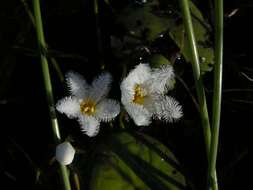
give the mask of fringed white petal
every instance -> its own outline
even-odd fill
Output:
[[[156,95],[161,96],[157,94],[150,94],[146,97],[145,97],[143,105],[143,108],[144,106],[146,110],[147,109],[152,116],[154,113],[156,113],[156,109],[154,105],[156,101],[157,97],[155,96],[158,96]]]
[[[149,66],[150,65],[144,64],[139,64],[136,68],[131,71],[126,78],[122,81],[121,86],[121,88],[122,94],[127,93],[131,98],[134,94],[134,88],[136,84],[140,85],[145,83],[147,81],[151,79],[151,70]]]
[[[112,77],[111,76],[108,72],[105,72],[103,73],[93,80],[92,85],[92,86],[91,90],[89,94],[89,98],[90,98],[96,102],[98,102],[102,99],[106,97],[110,89],[110,85],[112,81]]]
[[[144,107],[140,105],[130,104],[126,104],[125,107],[127,111],[130,116],[134,121],[136,125],[141,126],[147,126],[151,123],[151,119],[152,115],[148,112],[148,110],[144,108]]]
[[[71,71],[66,74],[66,81],[69,89],[72,95],[77,97],[81,99],[85,98],[86,97],[90,87],[89,86],[84,78],[79,74],[75,72]]]
[[[167,92],[169,90],[173,88],[174,82],[173,80],[175,76],[174,75],[173,69],[171,65],[167,64],[168,65],[163,65],[159,68],[153,69],[151,80],[148,82],[150,91],[153,93],[153,92],[163,94]]]
[[[78,117],[78,116],[80,112],[80,107],[79,103],[77,99],[73,97],[66,97],[58,101],[56,105],[56,109],[61,113],[67,114],[66,115],[70,118],[74,118]]]
[[[67,165],[71,164],[74,158],[75,152],[75,150],[69,142],[66,142],[62,143],[58,145],[57,144],[55,156],[57,161],[63,165]]]
[[[118,102],[114,100],[108,99],[106,99],[102,101],[96,106],[96,110],[95,117],[102,121],[103,121],[107,122],[112,120],[113,119],[119,114],[120,110],[120,106]]]
[[[158,119],[164,119],[165,121],[172,122],[177,120],[183,116],[182,108],[180,104],[179,106],[178,100],[177,102],[174,98],[167,96],[160,96],[157,100],[154,105],[156,110],[156,112],[154,116]]]
[[[100,123],[99,122],[96,118],[91,116],[81,115],[79,118],[79,122],[81,126],[81,131],[87,135],[91,137],[93,137],[97,135],[99,131],[99,127]]]
[[[137,67],[130,72],[127,78],[132,81],[133,81],[138,84],[142,84],[146,81],[151,77],[151,69],[149,65],[147,64],[139,64]]]
[[[134,95],[134,90],[131,91],[126,89],[122,84],[121,87],[121,102],[124,104],[132,103]]]

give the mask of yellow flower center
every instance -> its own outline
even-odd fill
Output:
[[[134,95],[133,102],[137,104],[142,104],[140,105],[144,104],[144,101],[145,95],[144,91],[138,83],[136,86],[135,84],[134,91]]]
[[[90,115],[94,114],[96,107],[95,102],[94,102],[90,100],[85,100],[81,102],[80,106],[80,110],[82,114]]]

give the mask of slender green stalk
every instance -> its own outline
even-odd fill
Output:
[[[20,0],[23,5],[26,12],[30,19],[32,24],[35,28],[36,29],[35,19],[34,16],[27,3],[27,0]],[[54,67],[59,78],[62,83],[64,82],[64,77],[62,72],[60,68],[58,63],[57,62],[55,58],[51,57],[49,58],[53,66]],[[48,45],[44,46],[47,47],[48,47]]]
[[[209,157],[211,139],[211,135],[209,119],[206,100],[204,88],[203,83],[201,77],[199,64],[199,56],[198,54],[196,41],[194,35],[193,27],[191,17],[189,5],[189,0],[180,0],[180,1],[185,28],[188,42],[190,51],[192,56],[192,66],[195,83],[197,92],[197,95],[199,103],[201,121],[203,129],[205,141],[207,156]]]
[[[201,77],[199,63],[199,56],[198,54],[196,40],[195,40],[193,27],[191,17],[189,5],[189,0],[180,0],[180,1],[185,28],[188,42],[190,51],[192,56],[192,65],[195,82],[200,109],[200,113],[201,121],[203,129],[205,141],[207,158],[208,158],[208,168],[210,168],[210,163],[211,157],[210,159],[211,138],[211,132],[209,119],[205,94],[204,87]],[[212,181],[215,182],[217,181],[216,171],[214,166],[212,170]],[[217,188],[213,186],[211,187],[215,188],[212,190],[217,190]],[[208,183],[209,181],[209,176],[208,174]]]
[[[213,96],[212,129],[212,135],[211,142],[209,166],[209,174],[210,184],[213,190],[218,190],[218,182],[217,182],[215,170],[216,166],[217,154],[218,144],[219,134],[220,120],[221,106],[222,84],[222,73],[223,51],[223,0],[215,0],[215,54],[214,75],[214,91]]]
[[[40,1],[38,0],[33,0],[34,10],[35,19],[37,36],[38,43],[40,51],[41,62],[43,75],[46,94],[49,110],[54,138],[54,139],[57,144],[61,142],[61,138],[57,119],[56,114],[55,106],[53,96],[51,81],[48,64],[47,59],[45,54],[46,52],[46,44],[44,36],[43,27],[40,8]],[[68,171],[66,167],[67,166],[60,165],[60,172],[65,190],[71,190],[71,188],[68,175]]]

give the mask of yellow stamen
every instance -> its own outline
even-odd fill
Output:
[[[80,105],[80,109],[81,113],[88,115],[90,115],[94,114],[96,107],[95,102],[94,102],[90,100],[86,100],[82,101]]]
[[[144,102],[145,94],[143,90],[139,84],[137,84],[136,86],[135,84],[134,91],[134,95],[133,102],[137,104],[142,104],[140,105],[144,104]]]

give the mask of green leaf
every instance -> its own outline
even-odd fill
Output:
[[[146,42],[150,43],[159,37],[160,35],[168,32],[170,37],[180,49],[180,51],[184,57],[187,62],[190,62],[190,53],[185,35],[183,21],[182,23],[180,12],[177,5],[174,4],[170,1],[166,2],[162,7],[168,7],[162,10],[159,1],[155,0],[149,0],[144,5],[138,6],[131,4],[121,11],[117,19],[117,23],[122,25],[126,28],[127,32],[126,36],[130,36],[137,41],[137,39],[141,39],[143,44],[147,44]],[[194,28],[195,36],[197,42],[199,55],[200,59],[200,63],[201,73],[203,74],[208,71],[212,71],[214,60],[214,53],[211,41],[210,40],[211,28],[204,18],[200,10],[190,0],[190,6],[192,14],[192,20]]]
[[[103,143],[98,150],[100,155],[93,169],[90,185],[90,190],[133,190],[137,189],[150,190],[152,189],[157,190],[177,190],[184,189],[186,185],[184,177],[182,173],[178,162],[171,151],[163,145],[154,139],[146,135],[140,134],[119,133],[111,136],[105,141]]]
[[[159,5],[159,2],[156,0],[151,0],[146,3],[142,6],[129,5],[121,12],[118,18],[117,22],[123,24],[128,31],[131,35],[148,41],[151,41],[155,39],[161,34],[165,32],[168,28],[170,24],[170,20],[167,18],[160,17],[154,14],[153,13],[153,7]]]

